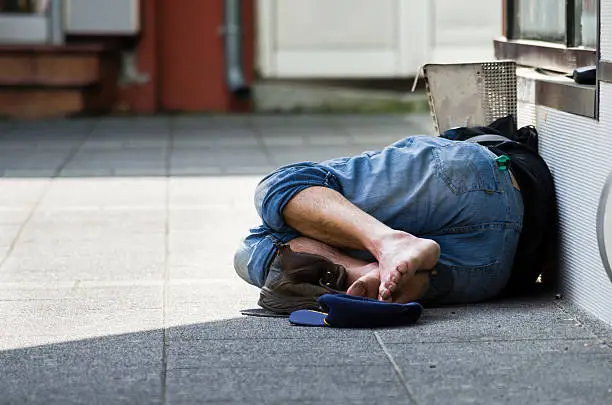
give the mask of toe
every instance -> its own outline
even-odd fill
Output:
[[[372,298],[377,298],[379,293],[379,289],[381,285],[380,279],[377,272],[373,272],[365,275],[361,277],[352,284],[347,291],[348,295],[358,296]]]
[[[392,281],[388,281],[382,285],[387,289],[392,292],[396,289],[398,284]]]
[[[382,285],[379,291],[379,300],[383,301],[387,301],[391,299],[392,295],[392,292],[387,288],[383,286]]]
[[[364,282],[360,280],[357,280],[356,282],[351,285],[347,291],[347,294],[353,296],[359,296],[364,297],[367,293],[367,289]]]

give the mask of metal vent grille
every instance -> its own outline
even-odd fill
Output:
[[[496,119],[509,115],[516,116],[517,102],[517,89],[516,64],[512,61],[496,61],[490,62],[455,64],[428,64],[423,68],[432,117],[436,131],[440,133],[457,126],[478,126],[487,125]]]
[[[493,63],[481,63],[481,70],[482,80],[479,81],[480,86],[479,93],[484,102],[484,107],[486,118],[485,125],[499,118],[511,115],[516,116],[517,106],[517,89],[516,66],[514,62],[495,62]]]

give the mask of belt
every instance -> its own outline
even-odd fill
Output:
[[[514,175],[511,170],[508,170],[508,172],[510,176],[513,187],[520,191],[520,187]]]

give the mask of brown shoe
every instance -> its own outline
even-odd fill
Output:
[[[347,276],[345,267],[336,264],[321,256],[314,254],[295,252],[287,245],[283,245],[278,250],[277,257],[271,265],[264,286],[261,290],[258,303],[261,307],[276,313],[287,314],[300,309],[320,309],[317,300],[321,295],[328,293],[344,293],[346,289]]]

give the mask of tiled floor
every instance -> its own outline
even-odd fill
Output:
[[[377,148],[405,136],[432,132],[428,116],[209,116],[114,118],[32,123],[0,122],[0,350],[0,404],[143,403],[255,403],[528,404],[612,404],[610,329],[584,316],[563,302],[547,298],[428,310],[419,326],[378,331],[293,328],[285,319],[243,318],[238,310],[256,305],[258,291],[239,280],[232,270],[232,253],[247,228],[259,222],[252,205],[252,191],[262,175],[280,165],[298,160],[318,160]]]

